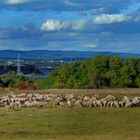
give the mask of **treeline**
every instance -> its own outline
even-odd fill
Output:
[[[36,84],[35,86],[35,81],[32,79],[22,76],[17,76],[16,73],[12,72],[7,73],[2,75],[0,75],[0,90],[4,88],[14,89],[27,90],[33,90],[37,89]]]
[[[77,62],[66,65],[61,66],[60,68],[55,70],[50,74],[48,75],[47,79],[44,79],[37,82],[38,87],[42,89],[45,88],[140,88],[140,59],[138,58],[129,58],[124,61],[123,61],[118,57],[114,57],[98,56],[96,58],[82,62]]]

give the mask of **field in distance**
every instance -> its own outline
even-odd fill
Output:
[[[139,140],[140,136],[140,124],[139,126],[140,118],[140,107],[134,108],[79,108],[75,107],[73,108],[48,108],[44,109],[30,108],[20,109],[17,111],[11,111],[13,110],[8,111],[4,108],[0,108],[0,139],[5,140],[64,140],[62,139],[69,140],[125,140],[123,139],[130,140]],[[115,89],[87,90],[66,90],[52,89],[54,90],[36,91],[30,91],[36,93],[48,93],[67,94],[71,93],[78,94],[100,94],[101,96],[105,96],[109,94],[114,95],[121,98],[125,95],[132,96],[140,96],[140,89]],[[24,90],[19,92],[25,92]]]
[[[28,90],[30,91],[26,90],[25,91],[23,90],[18,90],[12,91],[16,94],[25,93],[30,93],[45,94],[69,94],[84,95],[92,95],[99,94],[99,95],[104,97],[105,96],[111,94],[109,95],[113,95],[117,97],[129,96],[132,97],[136,96],[140,96],[140,88],[135,88],[137,89],[131,88],[130,89],[128,88],[124,89],[54,89],[38,90],[32,90],[34,91]],[[0,94],[1,96],[9,93],[9,91],[7,90],[3,91],[0,91]]]

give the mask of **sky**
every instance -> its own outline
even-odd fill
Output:
[[[15,50],[66,50],[87,51],[110,52],[140,53],[140,0],[0,0],[0,50],[10,49]]]

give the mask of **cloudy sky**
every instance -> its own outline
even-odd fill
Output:
[[[67,50],[90,51],[100,51],[123,52],[140,53],[140,0],[0,0],[0,49],[29,50],[35,50],[39,49],[44,50]]]

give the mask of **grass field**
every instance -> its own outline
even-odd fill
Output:
[[[29,109],[23,109],[16,111],[8,111],[3,108],[0,108],[0,140],[140,140],[140,108],[123,108],[119,109],[115,108],[72,108],[57,108],[35,109],[37,108]],[[92,90],[87,91],[83,90],[50,90],[45,92],[55,93],[59,91],[59,93],[67,92],[78,94],[85,94],[92,94],[97,92],[103,96],[105,96],[107,93],[112,94],[118,94],[118,96],[127,95],[134,96],[139,95],[139,91],[137,88],[136,92],[126,89],[129,91],[123,90],[118,91],[112,90],[100,90],[96,91]]]
[[[26,91],[28,90],[24,91],[19,90],[13,91],[17,94],[22,93],[41,93],[50,94],[48,93],[57,94],[72,94],[70,93],[81,95],[81,94],[83,95],[87,95],[85,94],[89,95],[98,94],[102,96],[105,96],[110,94],[113,95],[120,97],[123,97],[124,95],[131,96],[137,96],[139,95],[140,97],[140,88],[138,89],[131,89],[125,88],[127,89],[52,89],[42,90]],[[7,90],[3,91],[0,91],[0,95],[2,96],[7,93],[9,93],[9,91]]]
[[[0,110],[0,139],[3,140],[46,140],[44,139],[53,140],[63,140],[61,139],[70,140],[90,140],[94,139],[101,140],[122,140],[126,139],[139,140],[140,138],[140,108],[125,109],[97,108],[88,109],[88,108],[83,109],[75,108],[70,109],[58,108],[50,108],[48,109],[24,109],[17,111],[10,111],[8,112],[3,109]]]

